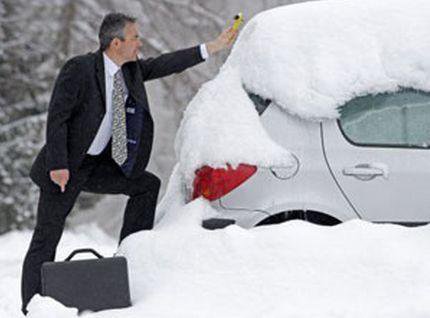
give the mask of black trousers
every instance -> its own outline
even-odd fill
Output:
[[[133,179],[126,178],[119,166],[113,161],[110,155],[110,143],[101,154],[96,156],[86,156],[81,167],[78,172],[70,176],[65,192],[61,193],[59,186],[57,191],[41,189],[38,205],[36,226],[32,237],[31,242],[23,263],[21,285],[22,306],[21,310],[25,315],[27,305],[34,295],[41,292],[41,267],[43,262],[54,260],[57,246],[63,231],[66,218],[72,209],[78,196],[81,191],[105,194],[124,194],[129,196],[125,211],[118,245],[128,235],[141,230],[150,230],[153,226],[155,209],[160,186],[160,178],[148,172],[139,178]]]

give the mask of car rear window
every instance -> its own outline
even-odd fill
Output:
[[[341,114],[339,121],[340,127],[345,137],[351,142],[359,145],[392,146],[410,147],[429,148],[430,142],[430,94],[425,92],[409,89],[404,89],[397,92],[372,95],[356,98],[347,103],[339,109]]]

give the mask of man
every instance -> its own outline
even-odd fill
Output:
[[[202,45],[162,55],[156,58],[138,59],[138,52],[142,44],[135,18],[119,13],[112,13],[105,16],[99,31],[100,49],[96,52],[74,57],[66,62],[58,75],[49,105],[47,126],[46,145],[42,148],[31,169],[30,177],[40,188],[36,227],[22,268],[22,313],[27,314],[27,306],[33,295],[40,292],[40,270],[43,262],[54,260],[57,246],[63,231],[65,220],[81,191],[100,193],[125,194],[129,196],[125,211],[119,242],[132,233],[142,230],[150,230],[153,226],[155,208],[160,185],[159,178],[145,170],[150,156],[153,138],[153,124],[143,82],[180,72],[205,60],[207,56],[232,45],[238,33],[231,28],[224,31],[214,40]]]

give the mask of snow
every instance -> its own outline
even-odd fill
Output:
[[[187,186],[192,183],[195,170],[206,164],[215,167],[225,167],[227,162],[235,166],[243,162],[246,157],[246,163],[262,166],[272,165],[285,167],[294,166],[294,159],[290,153],[275,143],[268,135],[260,123],[258,114],[253,108],[253,104],[242,87],[237,72],[231,68],[219,74],[213,81],[205,83],[187,107],[183,120],[176,136],[175,149],[180,162],[180,169],[184,176]]]
[[[243,87],[273,101],[289,113],[311,120],[333,119],[339,117],[338,107],[355,97],[371,94],[396,91],[403,87],[409,87],[430,92],[430,21],[427,14],[430,10],[430,2],[426,0],[405,1],[401,0],[329,0],[302,3],[280,7],[262,12],[250,20],[240,34],[228,59],[216,77],[202,86],[187,108],[176,139],[176,153],[184,181],[190,189],[195,170],[204,165],[223,167],[227,162],[232,164],[247,163],[263,167],[291,165],[292,159],[288,152],[277,145],[268,137],[258,120],[254,108]]]
[[[430,2],[425,0],[415,0],[406,2],[401,0],[355,0],[351,1],[331,0],[303,3],[277,8],[260,13],[249,22],[241,34],[224,68],[238,68],[243,84],[248,88],[264,97],[274,100],[285,109],[292,113],[308,119],[339,117],[337,107],[358,96],[397,90],[401,87],[410,87],[430,91],[430,22],[427,14],[430,10]]]
[[[245,230],[234,225],[221,230],[210,231],[202,229],[199,224],[204,216],[212,213],[210,205],[205,201],[199,199],[179,209],[171,210],[153,231],[142,231],[125,238],[117,253],[126,257],[128,261],[132,307],[95,313],[86,312],[82,316],[106,318],[165,317],[325,317],[371,318],[376,317],[428,317],[430,313],[428,298],[430,290],[430,257],[428,251],[430,235],[430,226],[411,228],[385,224],[379,225],[357,220],[344,223],[334,227],[322,227],[299,221]],[[30,232],[14,232],[0,237],[1,252],[0,257],[0,317],[20,317],[19,286],[21,263],[30,238]],[[75,248],[91,246],[106,256],[111,256],[117,243],[93,226],[87,225],[65,233],[60,243],[57,259],[63,259]],[[29,304],[29,318],[76,317],[76,309],[67,308],[50,298],[36,295]]]

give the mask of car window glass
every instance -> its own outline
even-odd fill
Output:
[[[374,95],[370,95],[353,99],[340,108],[341,117],[339,121],[341,128],[345,135],[351,142],[362,145],[369,145],[419,147],[429,148],[430,142],[430,94],[425,92],[409,89],[405,89],[395,93],[389,93]]]

